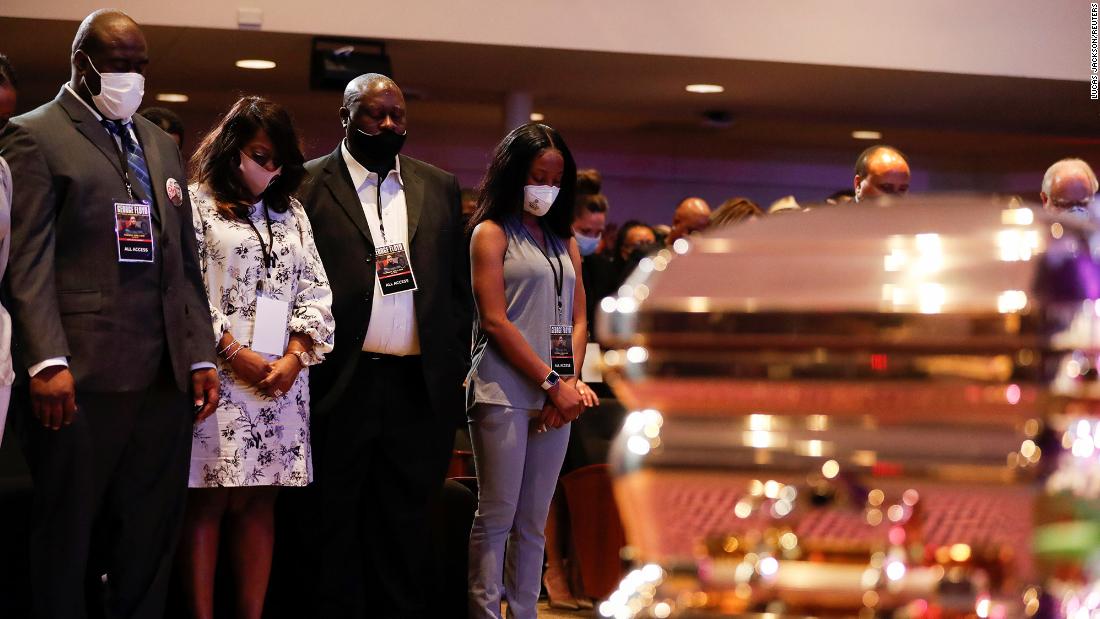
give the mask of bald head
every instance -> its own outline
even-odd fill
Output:
[[[140,28],[134,20],[121,10],[113,9],[100,9],[88,15],[80,24],[73,41],[71,51],[74,53],[79,50],[90,52],[104,49],[114,38],[128,30],[135,30],[140,33]]]
[[[98,95],[101,90],[100,75],[106,73],[134,73],[143,74],[149,61],[146,39],[137,23],[123,12],[115,9],[102,9],[92,13],[83,20],[77,30],[72,45],[70,87],[92,106],[92,94]]]
[[[343,95],[343,106],[348,107],[360,101],[363,97],[375,92],[390,90],[402,95],[400,88],[392,79],[384,75],[376,73],[367,73],[359,76],[351,80],[345,88]]]
[[[395,156],[400,150],[407,132],[406,104],[402,91],[390,77],[375,73],[368,73],[351,80],[344,90],[343,105],[340,109],[341,122],[346,132],[346,143],[353,156],[365,165],[392,166]]]
[[[1043,177],[1040,196],[1044,209],[1052,212],[1083,211],[1087,210],[1098,189],[1097,177],[1089,165],[1081,159],[1063,159],[1050,166]]]
[[[903,154],[892,146],[876,145],[867,149],[860,154],[855,165],[854,188],[856,202],[872,199],[885,195],[904,195],[908,192],[911,176],[909,166]]]
[[[709,226],[711,211],[710,207],[702,198],[690,197],[681,201],[674,212],[671,230],[667,238],[667,243],[670,245],[678,239],[699,231],[704,230]]]

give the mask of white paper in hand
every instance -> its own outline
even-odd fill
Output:
[[[287,330],[289,315],[289,302],[275,299],[262,295],[257,296],[254,330],[251,347],[254,351],[271,355],[280,356],[284,354],[288,335]]]

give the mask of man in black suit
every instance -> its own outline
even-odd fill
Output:
[[[141,100],[148,57],[145,39],[137,23],[121,12],[108,10],[92,13],[79,27],[72,47],[71,78],[53,101],[11,120],[0,136],[0,154],[9,162],[14,180],[11,259],[4,284],[5,304],[13,318],[17,374],[24,379],[13,395],[14,418],[35,483],[30,546],[34,617],[76,619],[88,616],[160,618],[186,492],[193,417],[213,413],[218,394],[213,334],[196,252],[189,205],[182,161],[173,140],[150,122],[134,114]],[[124,246],[115,230],[116,217],[127,212],[150,223],[144,238]]]
[[[346,136],[333,153],[305,164],[310,176],[301,195],[333,290],[333,310],[337,325],[335,350],[311,377],[314,417],[315,478],[321,495],[321,616],[363,617],[369,603],[371,617],[425,617],[428,509],[442,486],[463,404],[462,383],[469,361],[472,307],[458,183],[453,175],[399,153],[406,134],[405,102],[400,88],[386,76],[369,73],[348,83],[340,113]],[[388,257],[411,264],[412,276],[376,278],[378,265]]]

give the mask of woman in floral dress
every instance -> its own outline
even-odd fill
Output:
[[[217,343],[221,398],[214,414],[195,423],[189,484],[191,489],[180,555],[193,618],[212,618],[214,577],[220,532],[225,530],[235,575],[238,618],[260,618],[269,577],[274,536],[273,506],[279,487],[308,485],[312,477],[309,425],[308,367],[319,362],[332,349],[334,329],[330,289],[304,209],[293,195],[304,175],[303,158],[290,116],[282,107],[259,97],[242,97],[203,141],[192,159],[194,183],[189,189],[197,245]]]

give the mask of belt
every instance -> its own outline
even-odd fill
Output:
[[[361,359],[365,361],[377,361],[400,362],[419,362],[422,355],[408,355],[402,356],[379,353],[367,351],[361,351]]]

